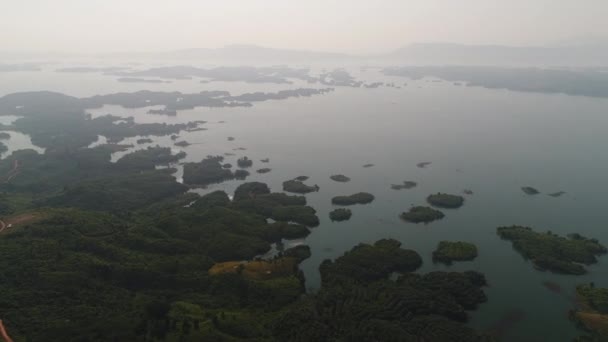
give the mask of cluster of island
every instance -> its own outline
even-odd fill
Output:
[[[128,137],[138,137],[136,144],[152,144],[154,136],[169,136],[177,147],[190,145],[177,135],[184,131],[203,130],[204,121],[175,124],[144,124],[112,115],[92,118],[85,109],[111,104],[134,108],[165,105],[156,114],[171,115],[172,111],[201,106],[243,106],[256,101],[323,94],[329,90],[301,89],[270,94],[258,93],[233,96],[225,92],[203,92],[196,94],[153,92],[122,93],[82,98],[46,92],[13,94],[0,98],[0,111],[22,117],[0,128],[28,134],[34,144],[47,148],[43,154],[30,150],[16,151],[0,161],[0,216],[12,228],[0,230],[0,266],[2,270],[3,318],[10,323],[17,338],[25,340],[254,340],[285,341],[366,340],[489,341],[493,337],[466,325],[470,313],[486,300],[484,274],[475,271],[418,273],[424,257],[393,239],[383,239],[371,244],[359,244],[334,260],[324,260],[319,266],[321,285],[317,293],[307,293],[300,263],[312,255],[306,244],[284,249],[283,242],[307,237],[321,222],[317,210],[309,205],[306,195],[321,190],[304,175],[286,180],[278,193],[262,182],[245,182],[252,170],[259,174],[270,173],[271,167],[257,168],[257,161],[241,154],[245,147],[234,148],[238,154],[211,155],[197,162],[183,162],[186,152],[172,152],[170,147],[151,146],[129,153],[112,163],[112,153],[132,147],[118,143]],[[538,270],[580,276],[608,250],[597,240],[574,233],[565,237],[549,232],[538,232],[527,226],[497,227],[497,237],[511,242],[514,250]],[[598,339],[608,336],[608,290],[587,283],[576,288],[581,305],[569,313],[572,319]],[[439,192],[426,196],[427,205],[415,205],[399,216],[410,223],[426,223],[445,218],[445,212],[463,207],[464,196]],[[440,241],[431,255],[433,262],[448,264],[475,260],[479,248],[469,241]],[[358,206],[372,203],[376,197],[367,191],[331,197],[330,220],[336,223],[349,220]],[[189,190],[230,180],[242,180],[232,195],[220,190],[199,195]],[[357,81],[340,72],[324,73],[322,84],[356,86]],[[418,187],[415,181],[390,185],[395,191]],[[340,173],[328,177],[337,184],[351,182],[351,178]],[[182,184],[173,176],[179,163],[183,166]],[[521,190],[530,196],[541,193],[529,185]],[[100,136],[107,137],[108,143],[90,147]],[[10,139],[10,134],[0,131],[0,140]],[[421,162],[416,167],[427,168],[431,162]],[[556,192],[548,195],[559,198],[565,192]],[[0,141],[0,153],[8,148]],[[267,165],[268,158],[258,161]]]

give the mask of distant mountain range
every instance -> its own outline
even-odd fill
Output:
[[[480,65],[497,65],[506,66],[523,65],[546,66],[604,66],[608,64],[608,44],[583,44],[579,44],[539,47],[522,47],[491,45],[430,44],[413,44],[390,53],[382,57],[388,60],[416,64]]]
[[[429,65],[497,65],[512,66],[523,65],[546,66],[604,66],[608,64],[608,44],[596,44],[574,43],[570,45],[560,45],[540,47],[523,47],[492,45],[470,45],[435,43],[425,43],[423,44],[412,44],[385,54],[369,55],[362,55],[268,48],[252,45],[232,45],[217,49],[191,49],[166,52],[158,55],[166,58],[220,61],[284,62],[375,62]]]
[[[471,45],[436,43],[412,44],[387,53],[368,55],[358,55],[317,51],[282,49],[269,48],[253,45],[230,45],[220,48],[197,48],[158,52],[118,53],[69,55],[65,54],[27,54],[3,53],[2,57],[13,56],[12,60],[24,60],[39,59],[64,61],[76,58],[94,58],[139,61],[157,60],[162,61],[188,61],[217,63],[256,64],[363,63],[370,63],[426,65],[475,65],[498,66],[608,66],[608,40],[571,40],[545,46],[529,46],[525,47],[494,45]]]

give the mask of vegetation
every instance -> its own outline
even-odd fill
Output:
[[[189,142],[185,141],[181,141],[174,143],[175,146],[182,147],[186,147],[192,145]]]
[[[252,166],[253,165],[253,161],[246,156],[244,156],[244,157],[237,160],[237,165],[242,168],[247,168]]]
[[[240,169],[234,171],[234,178],[239,180],[243,180],[250,175],[250,172],[246,170]]]
[[[224,158],[221,156],[209,156],[198,163],[185,163],[184,168],[183,179],[185,184],[195,186],[204,186],[209,184],[221,182],[235,178],[235,176],[230,169],[223,168],[222,163]]]
[[[143,139],[139,139],[135,142],[138,144],[152,143],[153,141],[152,139],[148,138],[141,138]]]
[[[477,247],[472,243],[457,241],[459,242],[441,241],[438,245],[436,249],[433,253],[433,262],[440,262],[450,264],[454,261],[467,261],[475,259],[477,256]]]
[[[347,205],[362,204],[366,204],[370,203],[374,200],[374,196],[372,194],[364,192],[360,192],[347,196],[337,196],[332,198],[332,203],[338,205]]]
[[[262,174],[268,173],[273,169],[267,168],[263,168],[259,169],[256,171],[257,173]]]
[[[577,286],[576,290],[577,300],[579,304],[577,310],[570,310],[570,319],[577,323],[577,325],[587,331],[590,335],[580,337],[576,341],[605,341],[608,337],[608,289],[604,288],[598,288],[592,283]]]
[[[341,208],[337,208],[339,209],[332,210],[329,214],[329,216],[332,221],[342,221],[349,220],[352,215],[352,211],[349,209]]]
[[[337,182],[349,182],[350,180],[350,178],[344,175],[340,174],[337,175],[333,175],[329,178]]]
[[[273,334],[277,339],[288,341],[326,341],[339,339],[349,341],[419,341],[483,341],[489,339],[463,324],[468,318],[466,310],[472,310],[487,299],[481,287],[485,285],[485,276],[476,272],[455,273],[433,272],[423,275],[413,273],[422,263],[420,256],[414,251],[400,248],[400,243],[394,240],[380,240],[373,245],[361,244],[334,261],[325,260],[320,267],[323,286],[316,295],[307,297],[286,309],[275,322]],[[394,272],[402,273],[395,282],[387,278]]]
[[[433,206],[441,208],[457,208],[461,207],[464,203],[464,197],[461,196],[442,193],[438,193],[436,194],[432,194],[427,197],[427,202]]]
[[[391,189],[395,190],[410,189],[411,189],[417,186],[417,183],[412,181],[404,181],[403,184],[393,184],[391,185]]]
[[[10,139],[11,135],[9,133],[5,132],[0,132],[0,140],[5,140]]]
[[[309,186],[298,180],[289,180],[284,182],[283,183],[283,190],[288,192],[304,194],[306,193],[315,192],[319,190],[319,189],[318,185],[310,186]]]
[[[129,168],[141,170],[153,170],[156,165],[167,165],[178,161],[186,157],[186,152],[180,152],[177,154],[173,155],[170,148],[155,146],[157,147],[149,147],[146,149],[136,151],[126,155],[117,161],[117,166],[124,168]]]
[[[597,262],[596,256],[604,254],[607,252],[606,248],[595,239],[589,239],[577,234],[571,234],[567,238],[559,236],[550,232],[543,233],[535,232],[530,227],[513,226],[509,227],[501,227],[497,228],[498,235],[503,239],[512,241],[514,249],[518,251],[524,258],[529,259],[533,262],[534,266],[541,270],[548,270],[557,273],[561,273],[578,275],[585,274],[587,269],[582,265],[589,265]]]
[[[414,223],[427,223],[444,218],[444,214],[440,211],[429,207],[419,206],[415,206],[410,208],[408,212],[403,212],[400,216],[403,220]]]
[[[253,212],[266,218],[270,218],[277,221],[288,222],[294,222],[302,225],[311,226],[317,226],[319,222],[316,212],[312,207],[306,206],[306,201],[305,197],[299,196],[292,196],[281,193],[270,193],[270,190],[266,184],[255,182],[241,184],[235,192],[235,206],[243,210]],[[302,237],[307,235],[309,231],[300,229],[297,235],[290,238]]]
[[[527,194],[528,195],[536,195],[540,193],[537,189],[534,188],[529,186],[526,186],[521,188],[523,192]]]

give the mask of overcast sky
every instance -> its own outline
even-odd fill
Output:
[[[3,0],[0,9],[0,50],[41,51],[143,51],[203,47],[219,47],[229,44],[254,44],[272,47],[363,53],[383,52],[414,42],[446,42],[476,44],[539,45],[580,36],[608,36],[608,0],[300,0],[33,0]]]

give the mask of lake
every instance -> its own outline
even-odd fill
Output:
[[[248,180],[265,182],[275,191],[282,191],[281,182],[302,175],[310,176],[307,184],[319,184],[320,191],[306,195],[309,204],[317,210],[321,222],[303,242],[311,247],[312,257],[301,264],[309,292],[319,287],[318,265],[325,259],[337,257],[361,242],[371,243],[381,238],[395,238],[421,254],[425,263],[419,272],[438,270],[476,270],[484,273],[489,283],[485,290],[489,300],[472,314],[471,325],[483,330],[495,327],[505,315],[518,310],[524,314],[504,335],[505,340],[530,341],[570,340],[580,333],[568,319],[568,311],[574,307],[572,300],[576,284],[593,281],[597,286],[608,287],[608,258],[603,256],[584,276],[559,275],[538,271],[496,234],[496,227],[517,224],[562,234],[576,232],[608,244],[608,213],[603,202],[608,191],[608,133],[608,103],[607,99],[516,92],[462,86],[425,79],[415,81],[381,75],[376,69],[356,70],[352,74],[367,81],[395,82],[402,89],[383,87],[372,89],[339,87],[326,95],[256,103],[250,108],[199,108],[179,112],[175,117],[145,114],[149,108],[132,109],[110,106],[88,111],[94,116],[109,114],[135,117],[135,122],[164,122],[171,123],[206,120],[206,131],[182,132],[178,140],[186,140],[193,145],[177,148],[169,137],[157,137],[152,144],[136,145],[139,149],[158,144],[188,153],[185,161],[199,161],[209,154],[236,153],[225,160],[234,165],[238,157],[247,156],[255,161]],[[3,72],[0,96],[17,91],[52,90],[79,97],[123,91],[152,90],[194,92],[206,90],[227,90],[237,94],[253,91],[274,91],[303,87],[322,87],[301,82],[289,85],[216,82],[202,84],[195,80],[182,80],[160,84],[119,83],[110,75],[45,72]],[[456,210],[444,210],[447,218],[425,225],[402,222],[397,215],[414,205],[424,205],[426,196],[438,192],[461,194],[465,188],[472,190],[463,207]],[[461,240],[475,243],[480,251],[477,260],[449,265],[434,265],[430,255],[440,240]],[[360,191],[371,192],[377,198],[371,204],[352,206],[353,216],[348,222],[332,223],[328,216],[332,196],[353,194]],[[195,191],[204,193],[220,189],[232,192],[243,181],[230,181]],[[27,136],[17,135],[7,142],[11,151],[32,145]],[[407,180],[419,183],[415,189],[395,191],[389,187]],[[541,284],[545,281],[556,282],[563,290],[563,294],[551,292]],[[328,178],[334,174],[344,174],[352,179],[347,183],[337,183]],[[533,186],[542,192],[530,197],[522,192],[521,186]],[[565,190],[563,197],[553,198],[546,194]],[[272,168],[270,173],[258,174],[253,171],[265,167]],[[418,162],[432,162],[425,168],[416,167]],[[134,143],[138,136],[120,143]],[[258,161],[265,158],[271,159],[267,165]],[[368,169],[361,166],[369,163],[376,165]]]

